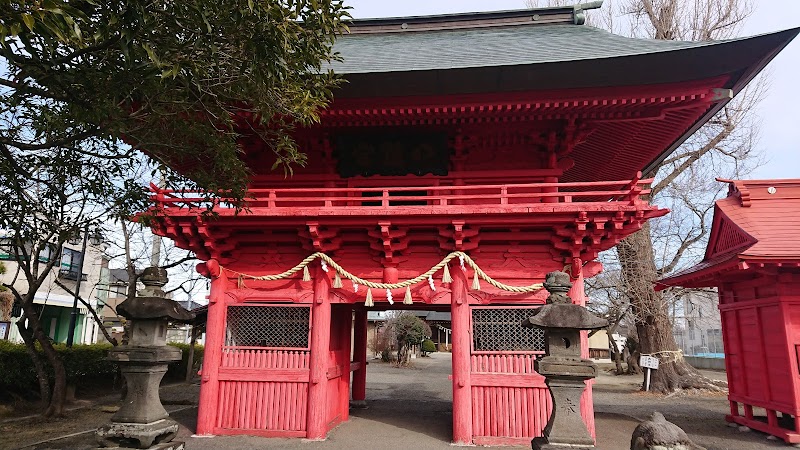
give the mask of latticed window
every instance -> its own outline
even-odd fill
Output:
[[[226,346],[255,347],[297,348],[304,349],[308,348],[309,335],[310,307],[268,306],[229,306],[227,312]]]
[[[520,325],[523,320],[532,316],[536,308],[472,308],[473,334],[473,350],[477,352],[510,351],[544,352],[545,348],[544,331],[538,328],[524,328]]]

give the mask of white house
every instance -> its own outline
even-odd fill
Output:
[[[718,307],[719,303],[718,296],[715,291],[689,291],[676,302],[674,322],[674,334],[678,345],[685,355],[706,356],[719,356],[723,354],[723,346],[721,328],[721,320]]]
[[[74,296],[56,284],[56,279],[74,291],[78,278],[81,277],[80,296],[96,309],[108,295],[108,261],[104,256],[104,244],[87,244],[86,259],[81,252],[81,242],[65,244],[61,254],[55,255],[44,252],[40,257],[40,262],[45,263],[52,257],[59,258],[59,263],[54,266],[47,278],[34,297],[34,303],[39,307],[39,316],[45,332],[56,342],[66,342],[68,333],[71,313],[73,308]],[[18,263],[9,237],[0,235],[0,259],[6,267],[6,273],[0,276],[0,282],[12,284],[21,293],[27,292],[27,283]],[[76,344],[96,343],[99,330],[97,323],[88,313],[88,309],[78,302],[75,332],[73,339]],[[17,317],[13,317],[8,339],[17,342],[22,342],[16,324]],[[82,259],[84,259],[82,270],[78,271]]]

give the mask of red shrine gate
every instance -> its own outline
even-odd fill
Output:
[[[197,270],[212,279],[197,434],[245,434],[323,439],[334,426],[348,419],[348,399],[365,400],[367,309],[391,309],[392,299],[452,313],[453,441],[468,444],[522,444],[541,434],[550,412],[549,392],[532,365],[540,351],[534,333],[515,325],[545,300],[545,292],[507,292],[507,287],[539,284],[549,271],[567,269],[573,277],[572,300],[584,303],[583,279],[601,271],[596,255],[638,229],[647,219],[666,213],[643,200],[650,180],[640,179],[721,108],[797,33],[787,32],[722,42],[661,42],[623,38],[586,26],[580,6],[446,16],[356,21],[335,46],[344,58],[332,66],[348,80],[316,125],[296,131],[296,139],[310,162],[289,178],[271,172],[270,146],[246,131],[256,124],[241,116],[243,158],[254,172],[247,211],[241,214],[218,204],[213,220],[190,208],[203,199],[155,188],[155,231],[205,260]],[[477,265],[462,269],[458,257],[449,261],[449,280],[441,270],[406,290],[397,285],[425,273],[454,252],[468,254]],[[590,430],[594,430],[590,387],[586,389],[580,409]],[[478,266],[497,282],[470,283]],[[335,263],[362,282],[360,287],[332,268]],[[331,258],[326,265],[306,258],[319,252]],[[368,289],[364,283],[382,283],[397,289]],[[311,273],[301,275],[304,260]]]
[[[307,282],[299,270],[278,280],[264,280],[259,277],[285,271],[308,254],[302,246],[288,245],[298,240],[297,233],[272,233],[271,238],[280,243],[281,251],[253,251],[251,256],[271,261],[249,268],[230,258],[224,265],[214,257],[198,268],[212,279],[198,427],[197,433],[323,438],[331,429],[348,418],[349,399],[364,400],[366,391],[366,286],[356,291],[347,279],[337,288],[333,269],[313,260]],[[638,200],[648,179],[635,181],[561,184],[573,190],[566,193],[550,193],[548,183],[526,184],[527,194],[513,196],[513,203],[499,196],[465,194],[427,197],[429,217],[414,217],[415,226],[394,226],[382,221],[374,234],[386,252],[377,255],[368,244],[346,249],[344,240],[369,243],[369,233],[344,232],[376,211],[400,221],[420,205],[348,206],[342,227],[327,226],[323,231],[313,222],[299,233],[319,242],[308,250],[326,251],[343,268],[365,280],[392,282],[412,278],[438,263],[448,251],[471,249],[475,262],[496,280],[516,287],[541,282],[547,272],[562,269],[565,261],[552,258],[548,244],[535,241],[550,235],[541,228],[575,223],[577,217],[560,211],[580,208],[579,223],[619,225],[593,229],[599,243],[610,243],[640,227],[645,219],[665,212]],[[532,314],[532,309],[543,303],[547,292],[507,293],[484,282],[477,290],[469,281],[476,272],[453,257],[449,265],[450,282],[440,282],[443,272],[410,288],[411,302],[427,308],[449,306],[452,316],[454,441],[481,444],[519,444],[541,435],[550,413],[551,399],[542,377],[534,371],[534,361],[543,351],[541,332],[520,328],[520,322]],[[267,218],[282,220],[284,206],[276,205],[240,217],[223,208],[213,224],[178,205],[195,200],[163,190],[154,195],[166,218],[158,231],[171,236],[183,245],[196,241],[212,242],[214,233],[235,223],[246,231]],[[475,232],[456,220],[441,226],[449,209],[444,202],[459,202],[458,214],[495,223],[499,217],[519,223],[519,229]],[[577,302],[584,300],[583,279],[600,267],[574,258],[572,263],[575,285],[570,293]],[[355,197],[345,188],[340,195],[290,201],[316,202],[319,213],[334,212]],[[590,430],[594,430],[591,390],[587,388],[581,410]],[[385,290],[370,290],[378,309],[391,309]],[[507,186],[476,185],[483,192],[510,190]],[[561,228],[581,235],[593,228]],[[392,289],[393,299],[404,298],[404,289]],[[533,225],[530,216],[539,217],[542,225]],[[351,325],[355,340],[351,359]],[[487,207],[503,210],[487,215]],[[270,191],[264,192],[266,199],[277,197]],[[403,261],[403,269],[388,264]],[[599,197],[618,200],[595,201]],[[557,197],[558,203],[543,200]]]

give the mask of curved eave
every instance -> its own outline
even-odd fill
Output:
[[[758,269],[766,267],[800,269],[800,257],[790,257],[752,256],[744,254],[736,254],[711,261],[704,261],[686,270],[669,277],[656,281],[655,290],[659,291],[672,287],[696,288],[707,287],[716,287],[729,278],[732,272],[745,270]]]
[[[800,28],[795,28],[778,32],[731,42],[732,43],[741,43],[746,44],[738,49],[727,48],[725,53],[733,58],[738,55],[730,55],[731,50],[746,52],[756,52],[748,55],[756,59],[748,62],[740,71],[733,72],[728,85],[723,87],[732,89],[734,97],[765,68],[767,64],[791,42],[800,32]],[[688,130],[654,160],[643,169],[643,173],[648,173],[655,169],[666,158],[727,104],[730,99],[717,103]]]
[[[347,98],[391,97],[485,93],[583,88],[597,88],[674,83],[705,79],[726,75],[732,80],[724,88],[740,89],[751,79],[800,32],[798,28],[759,36],[717,42],[694,47],[620,56],[508,65],[491,65],[471,67],[439,68],[432,70],[399,70],[352,73],[345,69],[338,72],[348,81],[336,93],[336,97]],[[570,49],[563,49],[568,54]]]
[[[697,288],[702,287],[714,287],[719,283],[722,273],[738,269],[740,261],[737,254],[730,254],[711,260],[703,261],[696,265],[666,278],[656,281],[655,290],[658,291],[673,287]]]

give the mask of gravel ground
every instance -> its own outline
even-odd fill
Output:
[[[781,441],[767,440],[768,435],[756,431],[742,432],[726,423],[723,417],[730,411],[726,395],[720,394],[703,395],[689,394],[666,396],[640,392],[641,376],[614,376],[604,372],[598,377],[594,392],[594,402],[597,419],[598,447],[605,449],[627,449],[630,437],[638,421],[645,419],[655,411],[659,411],[670,421],[683,428],[694,442],[711,450],[760,450],[779,448],[791,448]],[[701,371],[708,377],[725,381],[725,372]],[[622,446],[621,436],[628,436],[627,446]],[[606,440],[612,444],[608,446],[601,445]]]
[[[377,362],[371,363],[368,373],[367,410],[351,410],[351,420],[334,429],[325,442],[311,442],[299,439],[270,439],[241,436],[229,437],[191,437],[195,424],[198,387],[194,385],[175,385],[162,387],[162,398],[172,417],[182,425],[178,438],[186,440],[188,450],[245,449],[337,449],[368,448],[372,450],[405,448],[422,449],[449,449],[452,430],[452,399],[450,374],[450,354],[435,352],[431,358],[416,359],[412,369],[399,369]],[[682,427],[695,442],[712,450],[753,450],[788,448],[782,441],[770,441],[760,432],[742,432],[727,426],[724,416],[728,409],[726,397],[719,395],[685,395],[668,397],[638,392],[641,378],[629,376],[618,377],[602,373],[595,386],[594,394],[597,428],[597,448],[605,450],[623,450],[629,448],[630,436],[638,421],[659,410],[670,420]],[[114,405],[117,399],[110,397],[94,406],[70,412],[66,418],[51,420],[37,419],[0,423],[0,449],[92,449],[95,445],[91,431],[109,420],[111,413],[101,411],[100,405]],[[724,380],[724,373],[706,372],[710,376]],[[81,432],[85,432],[58,440],[53,438]]]

